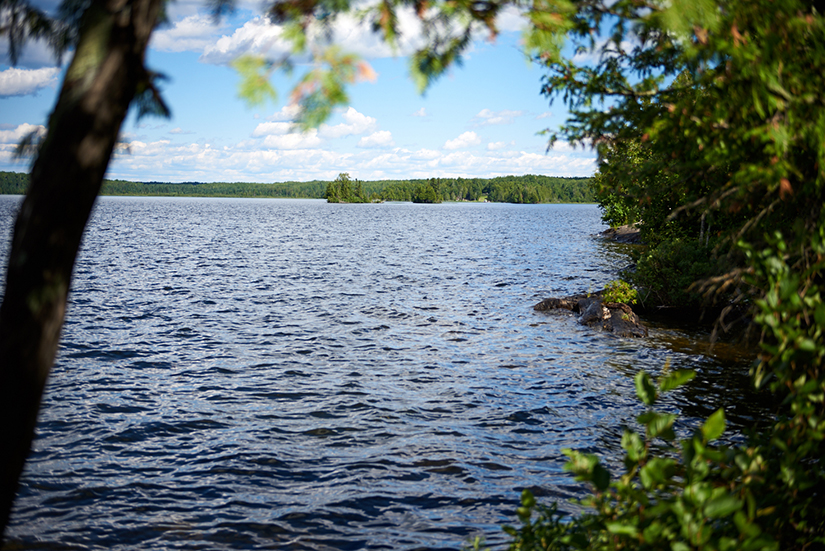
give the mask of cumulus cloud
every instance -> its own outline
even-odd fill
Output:
[[[46,133],[46,128],[42,125],[35,125],[24,123],[11,130],[0,130],[0,144],[7,144],[16,145],[25,137],[34,132],[42,137]]]
[[[398,11],[398,24],[399,32],[398,49],[394,50],[382,40],[379,34],[373,32],[369,23],[351,15],[345,15],[337,18],[331,29],[331,40],[345,51],[354,53],[366,59],[382,58],[408,55],[424,45],[425,41],[419,20],[411,9],[403,8]],[[263,17],[256,17],[228,34],[224,34],[212,43],[204,46],[200,60],[205,63],[214,64],[226,64],[244,54],[260,55],[272,59],[277,59],[292,52],[291,43],[283,37],[283,26],[273,24]],[[194,51],[202,51],[194,47],[198,44],[196,40],[203,36],[206,29],[200,17],[190,16],[164,36],[162,43],[175,32],[181,33],[185,38],[190,33]],[[308,33],[309,46],[326,41],[325,31],[311,28]]]
[[[474,132],[470,131],[465,132],[455,139],[449,140],[445,143],[444,148],[450,150],[461,149],[480,144],[482,139]]]
[[[385,148],[395,146],[391,132],[387,131],[377,131],[370,135],[360,139],[357,145],[361,148]]]
[[[171,28],[164,28],[152,34],[151,47],[156,50],[173,52],[194,51],[202,51],[214,44],[217,37],[223,27],[219,27],[210,15],[193,14],[186,17],[174,23]]]
[[[523,111],[505,110],[495,112],[489,109],[484,109],[476,115],[475,120],[478,121],[479,126],[495,125],[512,124],[516,118],[521,116],[525,113]]]
[[[257,125],[252,134],[253,137],[259,137],[273,135],[283,135],[292,131],[296,127],[290,122],[265,122]]]
[[[300,111],[300,107],[296,104],[288,104],[283,107],[277,112],[268,118],[268,120],[273,121],[294,121]]]
[[[316,148],[320,145],[322,141],[318,136],[317,130],[313,129],[305,133],[290,133],[279,135],[267,135],[263,143],[265,147],[273,149],[283,150],[306,149],[311,149]]]
[[[250,54],[274,58],[284,55],[291,51],[291,46],[282,36],[282,27],[270,23],[266,18],[256,17],[235,30],[231,35],[223,35],[215,42],[204,48],[199,60],[205,63],[220,65],[229,63],[241,55]]]
[[[417,111],[412,114],[412,116],[417,117],[425,117],[427,116],[426,109],[423,107]]]
[[[19,96],[31,95],[44,88],[49,87],[56,87],[58,80],[58,76],[60,69],[56,67],[36,69],[32,70],[16,68],[13,67],[0,72],[0,97]]]
[[[332,125],[322,124],[319,130],[319,134],[323,137],[332,139],[352,135],[356,135],[365,133],[374,130],[376,126],[376,119],[365,115],[359,112],[350,106],[341,116],[346,122],[342,124]]]
[[[496,21],[499,31],[523,31],[529,22],[528,18],[516,8],[512,6],[508,6],[502,10]]]
[[[488,151],[495,151],[503,149],[509,145],[510,146],[516,145],[514,141],[508,142],[501,141],[499,142],[492,142],[488,143],[487,148]]]
[[[267,136],[265,140],[252,140],[222,147],[214,147],[201,143],[177,143],[164,140],[154,142],[134,140],[130,145],[130,155],[118,155],[110,167],[110,177],[136,180],[187,181],[273,181],[331,179],[341,172],[348,172],[352,177],[364,180],[445,177],[491,177],[505,175],[542,174],[561,176],[591,176],[596,168],[595,155],[579,150],[575,152],[552,151],[548,154],[507,149],[503,150],[478,152],[469,150],[439,151],[427,149],[409,150],[400,147],[389,150],[362,149],[352,153],[328,150],[317,145],[318,136],[290,134]],[[0,163],[4,159],[0,147]]]

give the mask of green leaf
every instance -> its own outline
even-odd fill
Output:
[[[695,371],[687,369],[680,369],[668,373],[660,378],[659,385],[660,392],[667,392],[676,388],[692,380],[695,376]]]
[[[674,476],[675,470],[675,463],[672,459],[658,458],[654,458],[647,463],[640,471],[640,478],[644,487],[650,489],[666,482]]]
[[[709,417],[702,426],[701,429],[705,443],[719,438],[724,432],[726,425],[724,411],[721,407]]]
[[[610,522],[605,524],[605,526],[610,533],[618,535],[624,535],[632,537],[638,537],[638,531],[636,527],[631,525],[626,524],[621,522]]]
[[[264,104],[267,99],[276,100],[277,95],[269,80],[272,65],[260,56],[244,55],[231,63],[232,67],[237,71],[241,78],[238,95],[250,106],[258,106]]]
[[[608,470],[603,467],[599,462],[593,468],[592,478],[592,482],[598,491],[605,491],[609,487],[610,481],[610,474]]]
[[[644,371],[640,371],[635,378],[636,393],[638,397],[644,404],[649,406],[653,404],[657,397],[657,391],[651,380],[650,376]]]
[[[710,518],[720,518],[728,516],[742,508],[743,502],[734,496],[727,494],[715,498],[706,503],[704,510],[704,514]]]
[[[645,453],[644,445],[639,435],[632,431],[626,430],[622,436],[621,445],[626,452],[628,457],[632,462],[637,463],[644,457]]]

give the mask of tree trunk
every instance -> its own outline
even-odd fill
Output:
[[[162,0],[93,0],[83,16],[76,51],[49,122],[48,133],[32,170],[29,190],[17,217],[8,265],[5,295],[0,312],[0,449],[0,539],[8,522],[19,479],[33,440],[41,396],[57,350],[73,268],[84,230],[100,188],[123,121],[139,87],[148,81],[143,59],[150,36],[158,21]]]

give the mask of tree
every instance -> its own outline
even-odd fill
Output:
[[[32,442],[41,395],[55,357],[64,316],[72,271],[82,235],[117,140],[121,124],[133,101],[137,100],[139,110],[164,112],[165,108],[158,98],[151,73],[144,66],[144,55],[151,33],[158,23],[162,9],[162,0],[93,0],[78,19],[75,52],[49,123],[49,130],[32,168],[28,193],[19,211],[9,258],[5,294],[0,314],[0,437],[5,452],[0,455],[0,531],[6,526],[20,475]],[[20,37],[11,29],[12,53],[18,45]],[[14,11],[18,6],[3,1],[0,8]],[[24,25],[16,30],[26,35],[33,27]],[[39,20],[48,21],[42,13]]]
[[[74,55],[32,169],[29,190],[16,221],[0,323],[0,440],[7,452],[0,456],[0,534],[5,530],[20,475],[32,442],[41,395],[57,350],[73,268],[80,241],[115,146],[124,117],[134,101],[139,113],[168,114],[155,85],[156,76],[145,67],[144,58],[150,35],[162,18],[165,0],[92,0],[88,3],[64,0],[59,11],[63,18],[52,18],[24,0],[0,0],[1,33],[8,36],[12,62],[27,39],[47,37],[58,51],[74,45]],[[347,104],[346,85],[360,78],[374,78],[373,70],[353,56],[329,46],[310,49],[314,64],[300,81],[292,96],[302,108],[298,124],[304,128],[321,124],[336,105]],[[440,76],[469,44],[477,20],[495,31],[492,19],[499,7],[471,8],[472,18],[462,24],[444,28],[442,13],[427,14],[423,3],[416,3],[430,44],[415,57],[414,73],[422,90],[431,77]],[[308,50],[307,31],[311,25],[322,27],[331,24],[337,14],[351,9],[348,1],[275,1],[266,9],[271,21],[285,24],[285,35],[292,39],[297,54]],[[234,65],[242,76],[241,91],[251,103],[275,96],[267,78],[276,64],[262,59],[242,58]],[[398,32],[394,11],[400,4],[383,3],[373,6],[364,13],[387,41],[395,45]],[[211,4],[216,18],[231,9],[233,0],[218,0]]]

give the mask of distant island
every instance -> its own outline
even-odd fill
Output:
[[[505,176],[486,179],[480,178],[437,178],[404,180],[350,181],[348,174],[342,174],[334,181],[283,182],[269,183],[197,183],[134,182],[119,180],[105,180],[100,194],[107,196],[223,197],[252,198],[325,198],[334,202],[369,202],[392,201],[438,202],[447,201],[481,201],[515,203],[587,203],[595,201],[590,185],[591,178],[543,176],[539,175]],[[24,194],[28,186],[28,173],[0,172],[0,194]],[[340,184],[344,176],[347,184],[343,197]],[[351,198],[348,190],[354,193]]]

